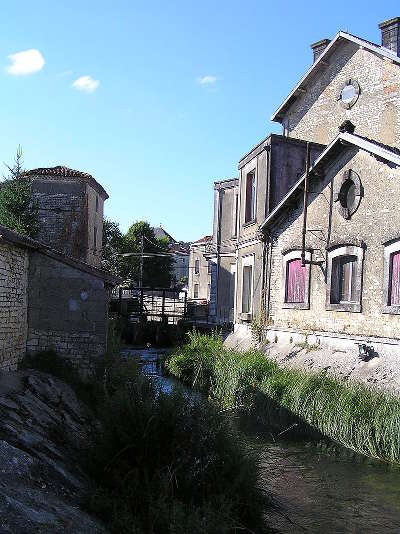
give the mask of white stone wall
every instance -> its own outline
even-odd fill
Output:
[[[0,370],[15,370],[19,362],[25,353],[27,333],[27,314],[28,254],[26,250],[0,241]]]

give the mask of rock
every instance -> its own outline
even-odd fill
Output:
[[[89,410],[79,402],[73,390],[63,382],[44,373],[33,371],[20,371],[0,374],[0,533],[26,534],[63,533],[101,533],[106,532],[101,523],[83,510],[82,505],[89,491],[90,482],[79,467],[79,459],[81,451],[88,448],[91,429],[94,422]]]

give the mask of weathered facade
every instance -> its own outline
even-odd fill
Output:
[[[50,247],[77,260],[96,266],[100,265],[101,258],[103,223],[103,205],[108,196],[104,189],[90,174],[60,166],[50,168],[40,168],[27,171],[22,175],[31,181],[34,197],[39,206],[40,228],[38,240]]]
[[[212,245],[207,256],[211,266],[211,280],[209,318],[218,324],[232,323],[234,319],[234,307],[236,270],[237,213],[239,204],[238,178],[214,182],[214,217]]]
[[[272,134],[242,157],[239,163],[239,203],[237,229],[237,246],[236,323],[249,323],[261,313],[265,274],[265,247],[259,229],[266,216],[273,210],[303,173],[305,168],[306,148],[306,142],[278,135]],[[311,160],[314,161],[323,149],[322,145],[310,143]]]
[[[211,288],[211,265],[206,255],[209,251],[212,241],[212,236],[205,236],[190,245],[189,267],[188,299],[196,301],[209,301]]]
[[[265,332],[268,340],[290,345],[294,340],[339,349],[359,351],[363,358],[384,355],[390,358],[399,349],[398,320],[400,304],[400,220],[398,216],[400,165],[400,51],[395,42],[389,47],[375,45],[341,31],[331,42],[318,43],[319,51],[312,66],[272,118],[282,123],[285,135],[328,145],[316,160],[310,162],[310,172],[302,176],[269,214],[260,227],[265,249],[265,313],[268,325]],[[393,19],[380,28],[400,29],[400,19]]]
[[[84,263],[73,260],[33,240],[21,236],[0,226],[0,315],[1,319],[0,340],[0,370],[15,370],[26,352],[53,350],[63,357],[69,358],[81,371],[87,370],[91,360],[105,353],[106,349],[107,318],[109,289],[115,282],[112,276]]]

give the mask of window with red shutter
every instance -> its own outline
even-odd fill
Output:
[[[287,262],[286,287],[286,297],[285,301],[288,303],[305,303],[306,272],[306,267],[302,265],[301,259],[294,259]]]

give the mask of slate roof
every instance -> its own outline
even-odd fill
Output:
[[[159,239],[167,238],[168,239],[170,243],[176,243],[176,240],[165,230],[160,226],[158,227],[153,227],[152,229],[154,233],[156,238]]]
[[[20,175],[29,177],[34,176],[47,176],[65,178],[75,178],[88,184],[93,187],[96,191],[106,199],[110,197],[102,186],[97,182],[93,176],[88,173],[81,171],[72,169],[65,166],[59,166],[32,169],[24,172]]]
[[[326,148],[315,161],[312,167],[309,168],[310,177],[317,172],[319,168],[337,156],[347,145],[352,145],[361,149],[380,158],[390,162],[400,167],[400,152],[398,149],[358,135],[347,132],[341,132],[335,138]],[[282,200],[266,218],[260,226],[261,229],[267,227],[290,201],[300,189],[305,179],[305,172]]]

